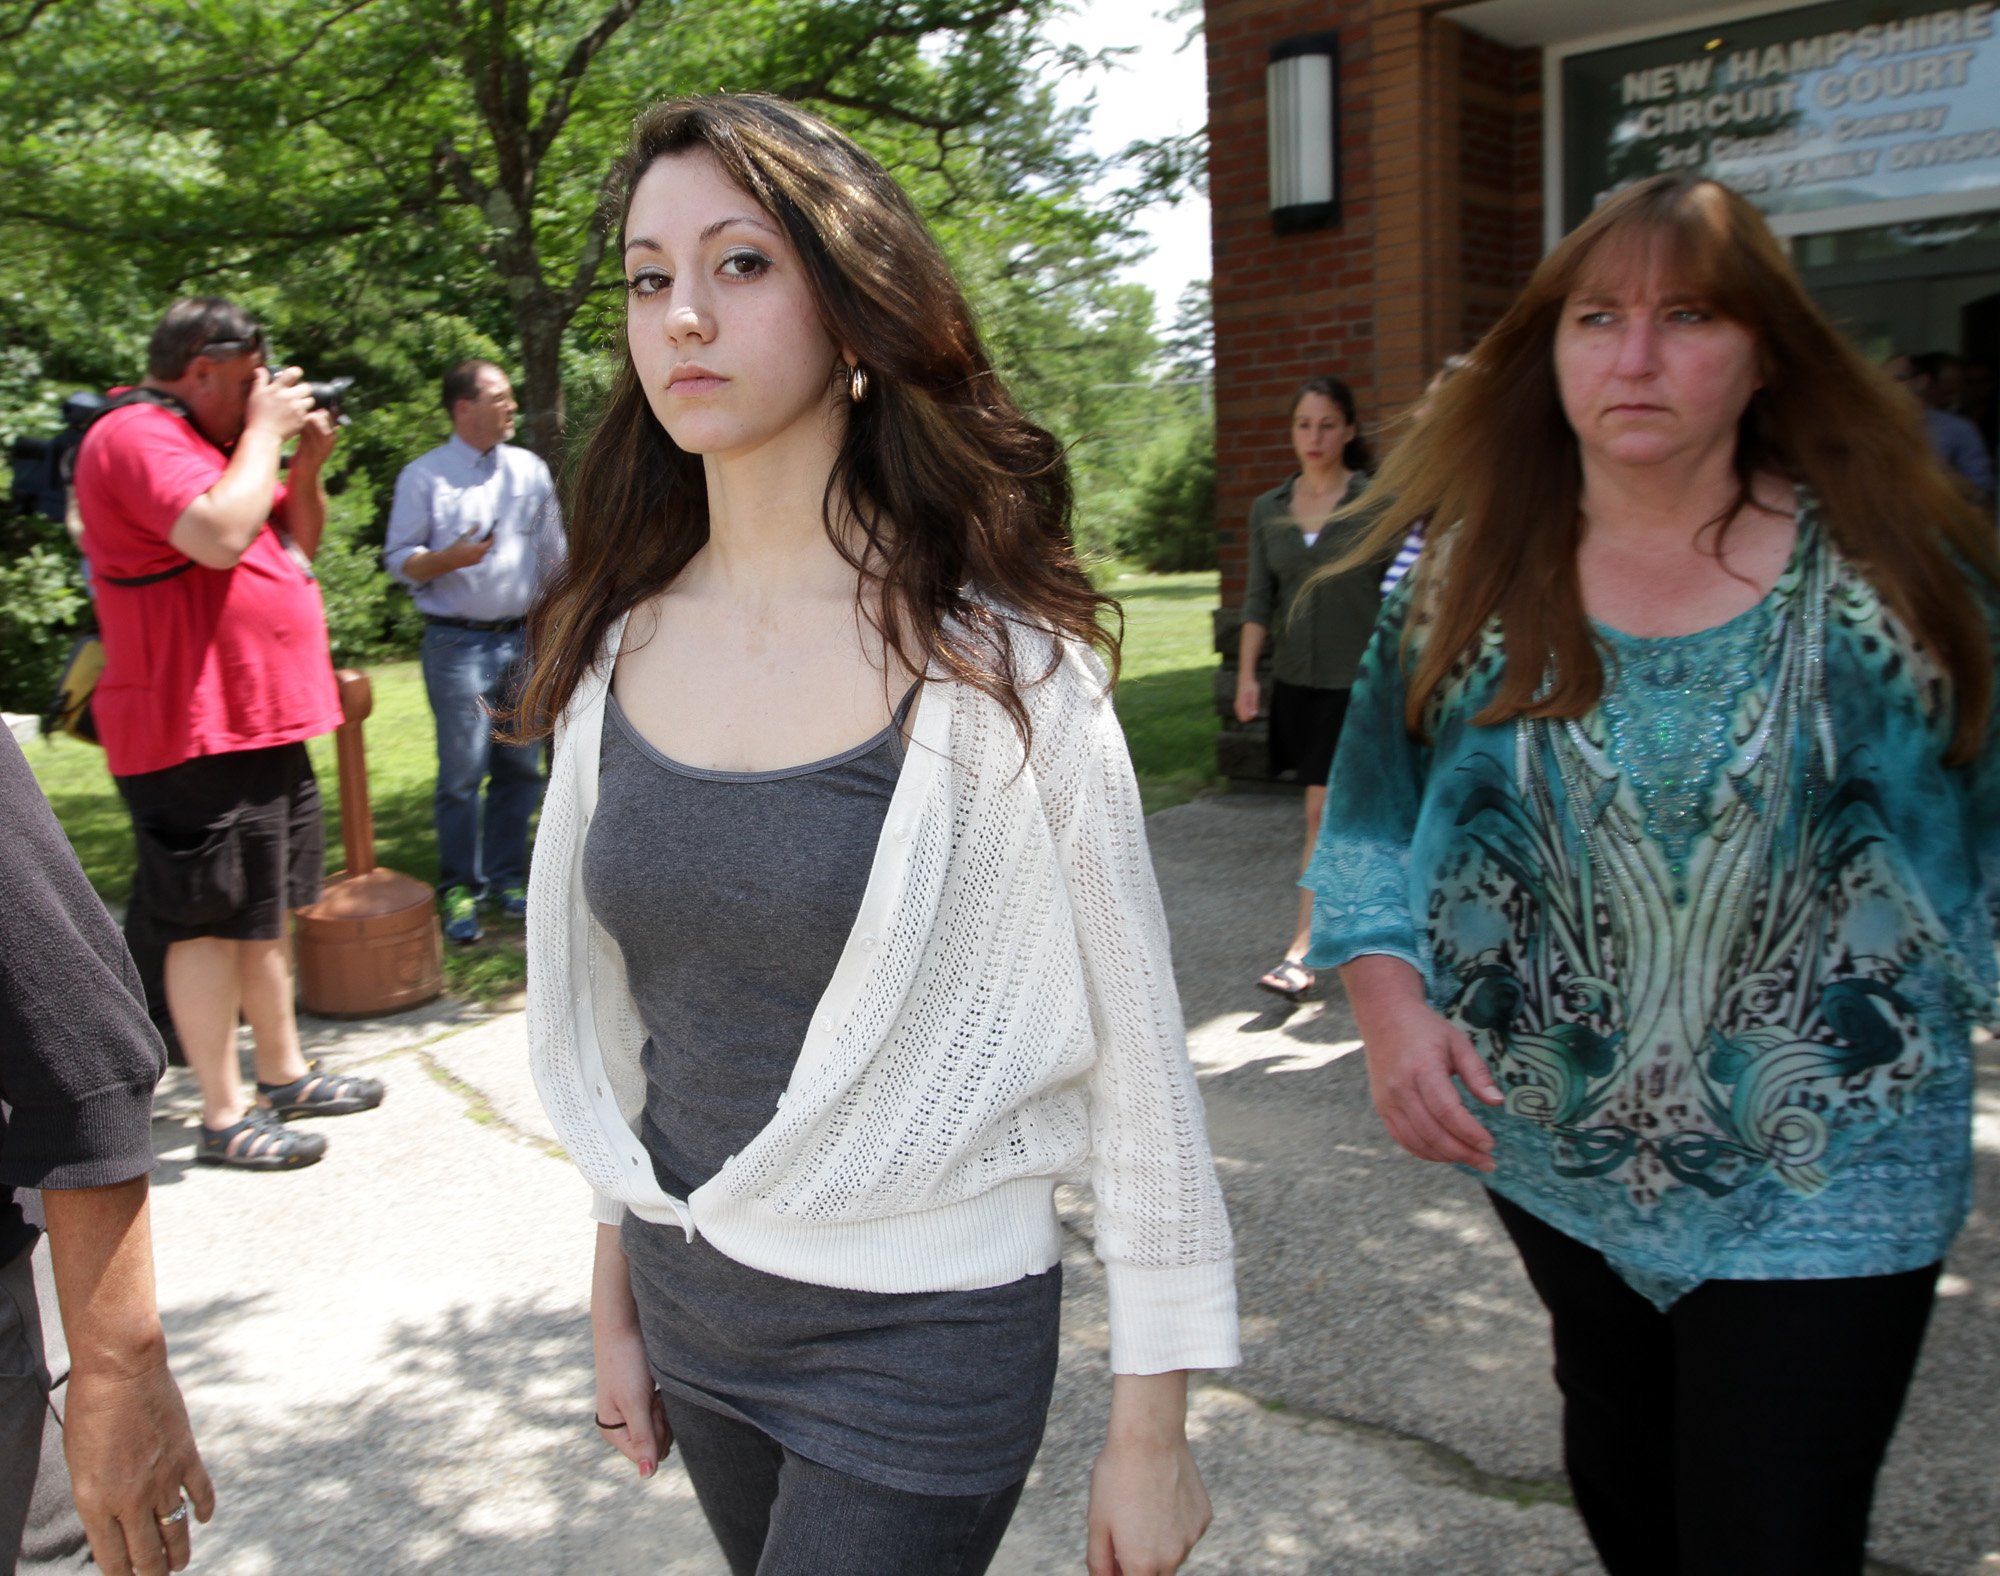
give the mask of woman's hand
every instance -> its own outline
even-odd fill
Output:
[[[1484,1103],[1498,1106],[1504,1097],[1468,1036],[1427,1005],[1417,972],[1399,959],[1371,954],[1354,960],[1340,969],[1363,1039],[1373,1101],[1392,1139],[1420,1159],[1467,1165],[1490,1174],[1495,1168],[1492,1135],[1462,1103],[1454,1077]]]
[[[1186,1374],[1115,1375],[1110,1431],[1093,1469],[1088,1516],[1088,1576],[1172,1576],[1208,1528],[1212,1517],[1210,1503],[1184,1435]]]
[[[602,1436],[636,1466],[642,1478],[651,1478],[672,1443],[661,1399],[651,1375],[617,1227],[599,1224],[592,1288],[592,1326],[596,1376],[595,1415]]]
[[[1261,709],[1261,690],[1256,675],[1268,632],[1266,626],[1258,622],[1246,620],[1240,627],[1238,642],[1238,679],[1234,703],[1234,711],[1238,721],[1247,724],[1254,721]]]
[[[1234,712],[1238,721],[1247,724],[1255,720],[1261,708],[1261,689],[1253,672],[1243,674],[1239,677],[1234,700]]]

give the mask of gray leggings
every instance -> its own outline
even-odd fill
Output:
[[[997,1550],[1022,1491],[1022,1482],[989,1495],[957,1497],[916,1494],[874,1484],[804,1459],[754,1427],[668,1393],[663,1397],[673,1440],[733,1576],[982,1576]]]

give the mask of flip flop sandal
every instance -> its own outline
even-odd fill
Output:
[[[308,1062],[308,1072],[298,1079],[282,1084],[257,1083],[257,1089],[279,1117],[349,1115],[378,1106],[384,1097],[384,1085],[378,1080],[366,1077],[322,1072],[319,1061]]]
[[[1295,1004],[1304,999],[1316,986],[1316,976],[1297,959],[1287,958],[1257,981],[1258,986]]]
[[[242,1120],[220,1131],[202,1127],[196,1155],[196,1163],[250,1170],[279,1170],[296,1169],[316,1163],[325,1153],[326,1141],[322,1136],[291,1131],[272,1111],[254,1107]]]

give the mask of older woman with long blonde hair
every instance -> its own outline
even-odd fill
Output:
[[[1992,1006],[2000,769],[1991,725],[1996,557],[1989,533],[1930,458],[1914,410],[1828,325],[1755,210],[1715,182],[1662,176],[1618,194],[1557,248],[1379,477],[1383,511],[1357,561],[1429,517],[1432,544],[1388,605],[1357,684],[1309,883],[1317,895],[1311,965],[1341,968],[1365,1045],[1373,1095],[1390,1133],[1414,1155],[1479,1171],[1550,1315],[1576,1502],[1612,1575],[1860,1572],[1873,1485],[1915,1364],[1942,1259],[1970,1204],[1971,1031]]]

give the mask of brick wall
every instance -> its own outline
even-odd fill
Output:
[[[1496,322],[1541,256],[1543,219],[1541,58],[1538,49],[1509,49],[1475,34],[1462,33],[1458,81],[1460,153],[1459,162],[1461,225],[1460,275],[1464,288],[1460,319],[1460,348],[1468,346]]]

